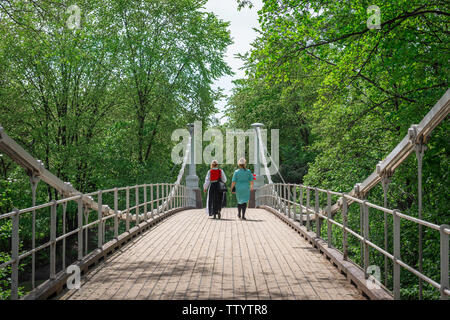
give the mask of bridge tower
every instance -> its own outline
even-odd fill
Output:
[[[195,153],[194,124],[195,123],[191,123],[187,125],[191,138],[190,162],[189,163],[189,173],[186,179],[186,185],[192,193],[191,198],[193,202],[192,205],[196,208],[202,208],[202,202],[201,191],[199,188],[199,178],[196,174]]]
[[[264,185],[264,177],[261,173],[261,167],[260,144],[258,132],[257,133],[258,128],[264,127],[264,124],[260,123],[254,123],[251,125],[255,131],[254,147],[255,153],[255,159],[254,172],[256,180],[254,182],[254,190],[251,194],[251,198],[249,204],[249,208],[255,208],[257,205],[255,199],[259,198],[258,197],[258,189]],[[264,152],[264,150],[261,151]]]

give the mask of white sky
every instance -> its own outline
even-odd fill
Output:
[[[250,45],[257,36],[257,33],[252,29],[259,27],[257,11],[262,8],[262,0],[253,0],[254,5],[252,9],[244,8],[239,11],[237,9],[237,0],[209,0],[205,7],[206,11],[212,12],[221,19],[230,22],[229,28],[234,43],[228,47],[225,60],[232,69],[234,76],[225,76],[217,80],[214,85],[215,88],[219,87],[224,89],[225,95],[230,95],[233,85],[231,80],[243,78],[245,74],[243,70],[239,70],[243,65],[242,61],[234,56],[239,53],[243,54],[251,49]],[[226,100],[218,101],[218,110],[223,111],[226,105]],[[216,116],[223,124],[226,120],[222,112]]]

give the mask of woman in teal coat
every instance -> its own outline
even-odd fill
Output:
[[[253,175],[249,169],[246,169],[246,160],[242,157],[238,162],[239,169],[235,170],[233,175],[231,188],[232,190],[235,188],[234,192],[236,196],[238,204],[238,217],[241,218],[241,211],[242,213],[242,219],[246,220],[245,216],[245,212],[247,207],[247,204],[250,198],[250,193],[253,189]]]

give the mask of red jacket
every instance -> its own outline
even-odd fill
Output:
[[[210,172],[210,181],[213,182],[219,180],[221,176],[221,169],[211,169]]]

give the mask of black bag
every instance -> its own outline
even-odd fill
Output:
[[[235,192],[235,185],[231,190],[231,192]]]
[[[221,181],[218,181],[218,185],[219,183],[218,187],[220,188],[218,188],[220,192],[227,192],[227,188],[225,183]]]

